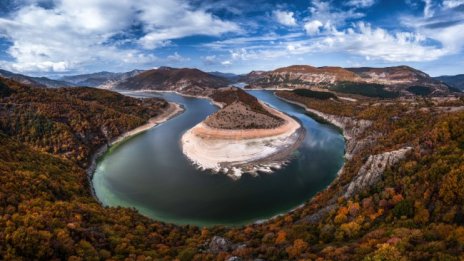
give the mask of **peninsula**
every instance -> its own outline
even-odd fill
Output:
[[[181,139],[183,153],[200,169],[208,169],[226,174],[233,179],[239,179],[244,172],[254,174],[261,172],[269,172],[282,166],[298,146],[303,139],[304,133],[303,129],[297,121],[291,117],[268,106],[240,89],[230,87],[216,91],[211,98],[223,107],[218,111],[186,132]]]

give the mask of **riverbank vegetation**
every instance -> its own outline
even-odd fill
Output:
[[[51,90],[28,87],[0,78],[0,260],[103,260],[225,260],[234,256],[241,259],[288,260],[331,260],[458,260],[463,257],[464,247],[464,126],[464,101],[460,98],[417,98],[409,100],[397,99],[393,100],[361,99],[356,102],[333,99],[322,100],[287,92],[277,92],[279,96],[328,114],[368,120],[374,122],[363,135],[376,134],[372,145],[361,150],[346,163],[343,174],[329,187],[297,210],[260,224],[251,224],[240,228],[177,226],[154,221],[142,216],[132,209],[102,207],[91,195],[84,166],[94,149],[123,132],[142,124],[148,119],[160,113],[166,105],[161,99],[137,100],[107,91],[85,88]],[[346,199],[341,193],[370,155],[404,147],[413,147],[413,151],[396,165],[388,167],[378,183]]]

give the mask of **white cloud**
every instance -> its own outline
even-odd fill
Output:
[[[432,0],[423,0],[424,4],[424,15],[425,17],[429,17],[433,16],[434,13],[433,8],[433,4]]]
[[[443,6],[446,8],[453,8],[457,7],[461,5],[464,5],[464,0],[444,0],[443,2]]]
[[[10,62],[3,61],[2,65],[8,69],[27,72],[47,71],[52,72],[61,72],[96,64],[116,66],[123,66],[128,63],[134,66],[140,66],[151,63],[156,60],[155,56],[137,48],[137,43],[148,49],[160,47],[170,44],[170,40],[193,35],[211,35],[216,36],[229,32],[236,32],[240,30],[239,26],[234,23],[222,20],[203,10],[196,10],[183,0],[159,0],[155,2],[148,0],[135,1],[127,0],[114,1],[110,0],[53,0],[53,8],[46,9],[35,4],[32,0],[7,18],[0,18],[0,36],[6,37],[13,44],[6,52],[13,57],[14,61]],[[129,35],[131,27],[141,25],[144,33],[140,39]],[[132,48],[124,48],[120,46],[118,41],[128,43]]]
[[[343,10],[335,9],[333,5],[332,6],[330,1],[317,0],[313,0],[309,9],[310,15],[306,20],[317,20],[321,22],[328,28],[330,27],[344,25],[347,20],[359,19],[365,16],[363,13],[357,12],[353,7],[347,10]]]
[[[405,16],[400,19],[402,24],[410,28],[410,29],[439,44],[445,55],[450,55],[458,53],[462,51],[464,47],[464,34],[462,33],[464,30],[464,13],[456,7],[460,5],[459,1],[444,1],[442,7],[436,7],[428,13],[428,16],[422,17],[417,17]]]
[[[346,3],[349,6],[357,7],[358,8],[362,8],[369,7],[375,4],[376,0],[351,0]]]
[[[202,57],[202,60],[205,65],[213,65],[217,64],[217,56],[215,55],[212,55],[208,56]]]
[[[184,57],[178,54],[178,52],[175,52],[174,54],[167,56],[166,61],[173,63],[177,63],[189,61],[191,59],[187,57]]]
[[[288,26],[296,26],[297,24],[296,20],[294,17],[294,13],[285,11],[277,10],[278,11],[274,11],[273,14],[275,18],[280,24]]]
[[[356,5],[368,4],[369,0],[356,0],[348,2],[345,4],[352,7],[346,10],[337,9],[332,5],[330,1],[317,0],[313,0],[309,8],[310,15],[305,19],[305,23],[303,27],[308,35],[315,35],[323,32],[326,33],[331,33],[335,31],[337,27],[344,26],[348,20],[355,20],[361,18],[365,16],[363,13],[356,11],[357,7],[353,6]]]
[[[307,34],[311,35],[315,35],[319,33],[321,28],[323,27],[323,23],[318,20],[313,20],[306,23],[305,22],[304,28]]]
[[[384,29],[380,28],[373,28],[370,24],[359,22],[344,30],[340,31],[335,30],[329,31],[322,35],[315,36],[311,38],[287,41],[275,46],[256,49],[252,47],[237,49],[231,51],[231,58],[238,60],[250,60],[275,59],[279,57],[300,57],[304,54],[341,53],[359,56],[369,60],[377,60],[389,62],[416,62],[431,61],[439,58],[445,55],[449,54],[449,49],[428,45],[428,38],[422,34],[410,32],[403,32],[391,33]]]
[[[429,10],[425,13],[430,17],[410,18],[407,25],[404,21],[397,21],[410,27],[410,29],[390,31],[383,28],[373,26],[368,23],[356,21],[349,23],[347,21],[363,17],[363,13],[358,13],[355,9],[347,10],[337,10],[327,1],[314,0],[310,8],[310,16],[306,18],[303,27],[309,37],[300,36],[288,37],[288,35],[273,36],[278,39],[273,45],[265,44],[260,41],[232,40],[234,48],[230,53],[231,59],[244,61],[257,60],[274,60],[284,58],[293,60],[307,54],[339,53],[372,61],[393,63],[433,61],[448,55],[459,53],[464,47],[464,19],[464,13],[457,15],[459,10],[444,12],[438,10],[439,6],[430,2]],[[372,4],[367,2],[356,2],[357,6]],[[456,3],[448,3],[447,6],[456,6]],[[218,46],[228,46],[224,43],[218,43]],[[241,44],[240,48],[234,46],[237,42]]]
[[[140,44],[146,48],[151,49],[155,47],[161,42],[172,39],[176,39],[193,35],[207,35],[218,36],[224,33],[231,32],[240,32],[241,30],[237,24],[222,20],[203,10],[192,10],[192,7],[186,3],[179,0],[165,0],[157,1],[155,5],[149,0],[143,0],[136,3],[145,2],[137,6],[140,13],[140,20],[143,22],[148,33],[140,39]]]
[[[400,32],[392,34],[381,28],[372,28],[371,25],[362,22],[358,22],[354,27],[342,32],[330,36],[324,39],[321,44],[322,50],[333,51],[342,51],[367,57],[371,59],[378,59],[391,62],[432,61],[446,54],[446,50],[432,46],[426,44],[426,37],[418,33]]]

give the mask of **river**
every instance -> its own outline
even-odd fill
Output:
[[[198,170],[191,164],[181,151],[179,140],[183,133],[217,110],[215,106],[205,99],[186,97],[173,93],[136,92],[124,94],[136,97],[160,97],[183,105],[185,109],[183,113],[164,123],[114,146],[99,160],[92,181],[96,195],[104,206],[119,206],[136,208],[140,213],[156,220],[178,224],[190,224],[202,226],[223,225],[241,225],[263,220],[288,211],[300,205],[325,188],[333,181],[344,160],[344,139],[338,130],[329,125],[317,122],[305,113],[305,109],[278,99],[271,91],[247,91],[269,105],[298,119],[306,130],[305,140],[295,153],[287,166],[270,174],[261,174],[256,177],[245,175],[235,181],[224,175]]]

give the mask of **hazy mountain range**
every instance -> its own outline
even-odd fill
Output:
[[[108,89],[118,82],[137,75],[143,72],[143,70],[131,70],[133,71],[125,72],[121,73],[107,72],[106,71],[88,74],[76,75],[62,77],[61,80],[72,83],[78,86],[84,86],[105,88]]]
[[[75,86],[75,85],[69,82],[64,81],[60,80],[55,80],[44,77],[33,77],[15,73],[8,71],[0,69],[0,76],[2,77],[11,79],[23,84],[39,87],[50,87],[48,88],[66,87]]]

